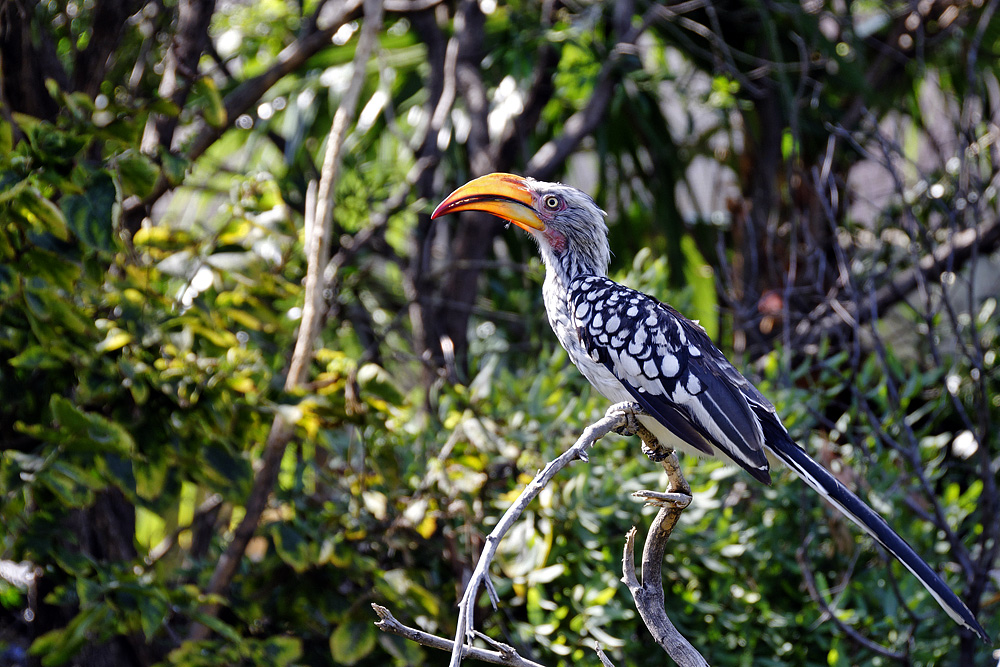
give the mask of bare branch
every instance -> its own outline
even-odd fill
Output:
[[[595,643],[595,650],[602,665],[602,667],[615,667],[613,663],[607,657],[604,653],[600,645]]]
[[[209,40],[208,30],[215,7],[215,0],[182,0],[178,6],[178,28],[164,60],[164,70],[157,95],[174,103],[178,108],[182,108],[198,75],[198,62]],[[147,122],[141,145],[143,151],[152,155],[160,145],[169,151],[178,121],[178,117],[158,114],[152,114]]]
[[[662,580],[662,565],[666,544],[683,510],[691,501],[691,490],[682,473],[676,454],[673,450],[666,450],[648,432],[641,434],[646,451],[666,453],[660,462],[668,477],[668,492],[639,491],[632,495],[660,508],[649,529],[643,552],[641,569],[642,583],[637,579],[634,567],[634,548],[636,529],[632,528],[627,535],[623,558],[623,582],[628,586],[640,615],[656,642],[681,667],[707,667],[708,663],[687,639],[677,630],[666,613]]]
[[[831,608],[824,597],[820,594],[806,556],[806,549],[811,537],[810,535],[796,551],[796,558],[801,568],[806,586],[811,598],[819,605],[826,616],[847,636],[854,642],[880,656],[898,661],[905,661],[909,658],[906,653],[893,651],[871,640],[859,633],[856,629],[842,621],[835,610]]]
[[[650,24],[645,19],[640,26],[629,30],[626,34],[622,35],[598,75],[597,82],[585,107],[571,116],[566,121],[561,135],[543,145],[529,161],[525,169],[526,175],[543,180],[549,178],[576,148],[582,139],[592,133],[603,118],[612,96],[619,83],[620,76],[618,72],[623,56],[634,54],[637,40]],[[624,13],[626,8],[631,10],[632,2],[618,2],[616,6],[616,14]]]
[[[456,637],[452,645],[451,667],[458,667],[465,655],[471,656],[474,649],[464,644],[475,636],[472,624],[479,587],[483,584],[489,588],[488,571],[500,542],[534,498],[562,468],[577,459],[588,461],[586,451],[598,440],[612,431],[627,435],[639,434],[644,443],[644,452],[661,463],[668,476],[668,492],[641,491],[634,494],[652,504],[660,505],[661,509],[652,523],[643,556],[642,574],[645,586],[636,579],[633,562],[635,528],[627,536],[623,563],[624,581],[629,587],[641,616],[658,644],[682,667],[708,667],[699,652],[678,632],[666,615],[661,576],[661,566],[666,542],[681,512],[691,501],[691,490],[681,472],[676,453],[660,445],[655,438],[637,419],[643,413],[638,404],[625,402],[611,406],[603,419],[587,427],[574,445],[540,471],[503,515],[495,528],[485,540],[483,551],[460,602]],[[611,664],[598,646],[599,656],[603,665]]]
[[[372,603],[372,608],[380,619],[375,625],[379,630],[402,637],[428,647],[446,651],[453,651],[454,641],[446,638],[424,632],[402,624],[385,607]],[[467,657],[489,663],[514,667],[544,667],[538,663],[526,659],[518,655],[512,646],[501,645],[500,649],[493,651],[472,647],[466,649]]]
[[[371,54],[381,22],[383,9],[382,0],[365,0],[365,22],[355,55],[352,81],[334,117],[330,131],[317,196],[316,212],[313,223],[313,237],[310,241],[310,255],[307,259],[308,269],[305,285],[305,300],[299,334],[289,369],[286,388],[297,386],[307,378],[309,364],[312,360],[312,348],[319,331],[322,318],[323,272],[329,260],[331,241],[334,187],[341,162],[341,148],[349,127],[355,116],[362,86],[365,79],[365,68]]]
[[[500,542],[538,493],[566,466],[577,459],[588,461],[587,450],[604,436],[626,425],[627,421],[626,414],[615,405],[609,410],[605,417],[586,428],[576,443],[557,458],[547,464],[524,489],[515,501],[505,512],[494,529],[485,539],[485,546],[460,602],[455,644],[450,663],[451,667],[458,667],[464,655],[468,655],[471,648],[465,644],[473,638],[473,622],[475,606],[479,589],[484,583]]]
[[[491,150],[488,128],[489,98],[481,75],[483,54],[482,46],[485,42],[485,17],[476,0],[467,0],[461,3],[455,17],[455,23],[459,44],[459,54],[456,70],[456,82],[470,118],[470,130],[467,142],[471,170],[474,175],[484,175],[496,169]]]
[[[531,82],[526,93],[523,108],[507,125],[503,135],[496,147],[494,161],[499,171],[509,171],[515,162],[518,151],[526,141],[526,137],[533,131],[537,124],[542,111],[555,92],[553,75],[560,59],[561,51],[547,41],[540,46],[535,58],[535,64]],[[542,22],[545,27],[551,26],[555,5],[554,0],[546,0],[542,5]]]
[[[143,3],[138,0],[99,0],[94,6],[94,13],[91,37],[85,48],[80,51],[74,69],[74,88],[80,90],[93,97],[99,93],[101,83],[106,73],[109,60],[114,54],[119,45],[129,16],[140,10]]]
[[[285,76],[302,66],[308,58],[329,45],[331,36],[356,14],[362,4],[362,0],[344,0],[327,28],[309,33],[294,42],[280,52],[271,66],[264,72],[242,83],[226,96],[224,101],[227,123],[221,127],[213,127],[203,120],[197,121],[191,133],[195,138],[183,157],[192,161],[204,154],[229,128],[237,117],[253,107],[270,88]],[[171,188],[165,178],[161,178],[148,196],[138,206],[149,207]]]
[[[820,305],[797,325],[796,334],[813,343],[834,333],[869,322],[872,317],[898,303],[915,290],[922,281],[938,282],[945,271],[956,272],[961,270],[975,253],[988,254],[1000,247],[1000,218],[983,223],[976,228],[962,230],[952,235],[951,241],[940,245],[908,269],[899,273],[891,282],[878,289],[866,303],[855,301],[846,303],[833,299]]]

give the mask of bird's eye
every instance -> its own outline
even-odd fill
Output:
[[[561,202],[560,198],[555,195],[548,195],[543,198],[543,203],[546,208],[550,210],[557,210],[560,208]]]

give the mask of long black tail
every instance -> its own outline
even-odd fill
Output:
[[[763,426],[766,446],[807,484],[868,533],[907,568],[921,583],[950,617],[958,624],[975,632],[985,641],[990,642],[986,632],[967,607],[950,588],[910,546],[890,527],[886,521],[814,460],[793,441],[781,425],[770,415],[758,414]]]

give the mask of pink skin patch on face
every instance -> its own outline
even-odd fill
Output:
[[[557,253],[561,253],[565,251],[567,243],[565,235],[560,232],[555,230],[550,227],[546,229],[543,233],[550,247]]]

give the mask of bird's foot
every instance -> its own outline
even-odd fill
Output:
[[[606,412],[606,416],[620,416],[623,420],[623,424],[612,430],[617,434],[625,436],[638,435],[642,441],[642,451],[652,462],[662,462],[674,451],[660,444],[657,438],[639,420],[639,416],[646,414],[640,405],[634,402],[622,402],[612,405]]]
[[[636,433],[643,439],[642,452],[651,462],[658,463],[664,461],[672,454],[674,450],[661,445],[654,435],[646,429],[642,428],[645,434],[640,432]]]
[[[639,415],[645,414],[640,405],[634,402],[621,402],[613,405],[608,408],[605,415],[607,417],[622,417],[623,423],[618,427],[612,430],[619,435],[628,436],[635,435],[642,426],[638,419]]]

